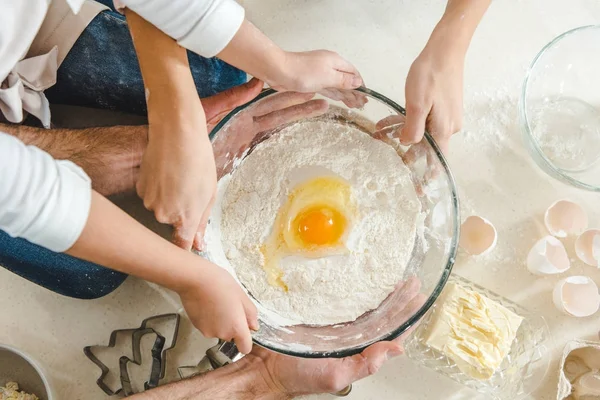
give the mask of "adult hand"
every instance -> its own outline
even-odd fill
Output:
[[[329,106],[327,101],[322,99],[313,99],[314,93],[283,92],[271,95],[259,101],[237,114],[235,119],[229,123],[227,131],[216,137],[213,144],[215,153],[215,157],[218,168],[217,175],[221,176],[231,170],[235,160],[239,157],[250,147],[261,141],[265,136],[270,134],[273,129],[304,118],[309,118],[321,115],[327,112]]]
[[[275,353],[256,346],[247,358],[256,358],[263,363],[268,386],[292,397],[309,394],[328,393],[336,393],[352,383],[377,372],[386,360],[404,353],[403,342],[415,327],[414,326],[399,337],[392,341],[384,341],[373,344],[361,353],[350,357],[339,359],[314,359],[296,358]],[[388,317],[398,321],[405,321],[412,315],[424,304],[426,297],[419,293],[420,283],[413,278],[399,286],[398,290],[402,291],[397,309]]]

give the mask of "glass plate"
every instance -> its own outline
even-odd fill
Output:
[[[442,353],[426,345],[424,337],[432,318],[433,313],[442,304],[436,303],[424,317],[419,326],[405,344],[408,357],[416,363],[431,369],[479,392],[490,396],[495,399],[517,400],[526,396],[536,389],[542,381],[548,370],[550,354],[549,349],[550,336],[549,329],[543,317],[526,309],[515,303],[470,281],[456,275],[452,275],[449,281],[454,282],[467,289],[475,291],[498,303],[522,317],[523,321],[518,330],[510,351],[492,377],[488,380],[478,380],[462,372],[453,361]]]

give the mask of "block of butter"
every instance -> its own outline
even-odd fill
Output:
[[[451,282],[446,287],[440,299],[440,303],[435,311],[427,327],[424,338],[427,345],[443,353],[454,362],[462,372],[478,380],[486,380],[491,378],[509,352],[523,318],[496,302],[475,291],[464,288],[455,283]]]

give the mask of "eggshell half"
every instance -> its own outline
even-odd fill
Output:
[[[600,229],[589,229],[580,235],[575,242],[575,251],[579,259],[586,263],[586,264],[600,268]]]
[[[552,236],[546,236],[538,241],[532,248],[529,253],[527,259],[527,267],[530,272],[537,275],[543,275],[558,274],[564,272],[570,268],[570,261],[566,250],[564,246],[559,240]]]
[[[559,200],[552,204],[546,211],[544,216],[544,220],[546,227],[551,234],[557,237],[566,237],[569,235],[575,235],[580,234],[588,227],[588,218],[584,209],[578,204],[568,200]]]
[[[497,233],[495,227],[487,220],[478,216],[469,216],[463,223],[461,227],[461,232],[459,244],[464,250],[473,255],[482,255],[488,252],[495,247],[497,239]]]
[[[598,287],[592,279],[586,276],[572,276],[558,282],[553,292],[553,300],[556,307],[562,312],[568,315],[576,317],[585,317],[590,316],[597,312],[600,307],[600,296],[598,292]]]

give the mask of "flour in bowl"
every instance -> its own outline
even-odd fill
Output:
[[[220,197],[215,206],[219,219],[210,221],[220,225],[207,230],[207,236],[219,235],[225,256],[241,282],[262,306],[295,323],[322,325],[352,321],[368,311],[375,309],[391,293],[402,278],[413,249],[420,208],[409,170],[393,148],[354,127],[327,120],[316,120],[292,124],[257,146],[240,164],[229,177],[219,182]],[[300,217],[282,219],[282,212],[290,213],[309,208],[302,206],[315,201],[337,209],[335,214],[328,214],[325,222],[332,223],[334,215],[341,221],[339,232],[333,229],[324,237],[318,229],[322,220],[307,212],[300,223],[301,228],[288,229]],[[327,243],[329,233],[340,243],[318,250],[303,250],[296,239],[284,241],[283,236],[300,234],[313,244]],[[287,229],[290,233],[279,234],[277,229]],[[215,242],[215,237],[209,237],[207,243]],[[344,187],[348,187],[348,193],[342,194]]]

